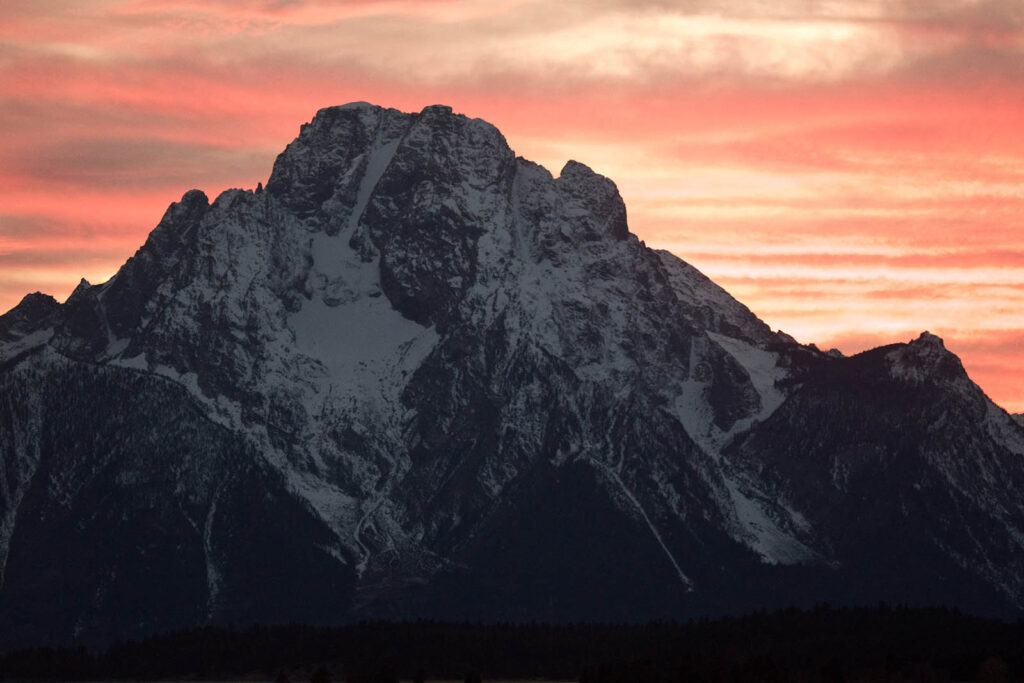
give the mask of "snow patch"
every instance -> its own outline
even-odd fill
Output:
[[[144,353],[140,353],[135,356],[128,358],[114,358],[109,361],[110,365],[112,365],[142,371],[149,371],[149,366],[146,357]]]
[[[54,332],[53,328],[44,328],[23,336],[11,342],[0,342],[0,364],[27,352],[45,345],[50,341],[53,336]]]
[[[724,465],[722,451],[726,444],[738,434],[750,428],[755,421],[767,419],[787,398],[776,384],[787,376],[787,370],[778,366],[778,354],[760,348],[748,342],[709,331],[705,337],[694,337],[691,344],[689,364],[690,374],[682,383],[673,403],[673,413],[696,444],[715,461]],[[768,512],[767,498],[750,487],[742,487],[730,475],[726,466],[723,476],[728,492],[728,499],[720,502],[725,510],[734,513],[738,526],[733,533],[734,537],[760,555],[765,562],[773,564],[797,564],[820,561],[819,555],[797,539],[784,527],[809,532],[809,525],[805,518],[779,501],[774,501],[773,507],[781,506],[781,511],[789,521],[785,526],[774,520]],[[700,369],[709,352],[709,343],[715,343],[745,369],[760,398],[761,407],[757,413],[736,421],[728,431],[719,430],[714,421],[714,412],[707,399],[714,377]]]
[[[700,321],[702,327],[708,330],[721,329],[723,322],[738,330],[749,339],[758,342],[778,341],[779,338],[790,339],[786,334],[774,333],[744,305],[698,270],[669,251],[659,250],[655,252],[665,269],[672,287],[685,309],[694,312],[710,312],[709,318]]]
[[[394,309],[373,282],[373,290],[368,293],[357,283],[350,281],[354,288],[346,288],[344,301],[333,306],[318,298],[305,303],[300,311],[289,316],[288,325],[294,335],[295,349],[318,363],[326,373],[319,388],[321,394],[319,404],[308,405],[310,415],[319,414],[324,401],[351,398],[363,403],[391,404],[396,402],[398,393],[410,374],[428,355],[438,340],[435,330],[406,319]]]
[[[349,244],[349,236],[356,228],[380,179],[393,159],[401,140],[395,139],[374,149],[369,158],[346,229],[334,236],[321,233],[313,237],[310,246],[313,262],[309,280],[315,296],[288,318],[287,325],[293,336],[295,349],[317,363],[325,373],[321,378],[311,378],[317,397],[305,392],[309,416],[321,415],[326,403],[340,401],[381,409],[395,403],[410,374],[428,355],[438,340],[436,332],[405,318],[393,308],[381,291],[379,261],[365,263]]]
[[[349,549],[356,553],[361,549],[357,539],[347,538],[341,533],[345,530],[354,531],[359,517],[360,501],[313,473],[292,469],[286,473],[287,488],[293,493],[308,502],[314,512],[330,526],[339,536],[343,543],[347,542]],[[336,552],[330,553],[344,563],[344,557]]]
[[[785,531],[767,514],[763,505],[748,491],[744,491],[735,480],[725,477],[726,485],[739,522],[744,531],[748,547],[757,552],[766,563],[788,565],[811,563],[821,560],[819,555]],[[795,511],[786,509],[790,519],[807,532],[809,525],[805,518]]]
[[[1009,414],[992,402],[988,401],[986,416],[983,423],[991,436],[1004,445],[1012,452],[1024,458],[1024,424],[1018,421],[1015,416]]]
[[[789,375],[787,370],[778,366],[778,354],[762,349],[745,341],[708,331],[705,337],[694,337],[691,344],[689,364],[690,374],[682,383],[673,403],[673,413],[693,440],[707,453],[716,460],[720,459],[721,450],[730,439],[751,427],[755,421],[762,421],[768,417],[785,401],[786,396],[776,385]],[[714,413],[708,401],[708,393],[715,378],[700,371],[709,352],[708,339],[728,353],[747,373],[753,387],[760,397],[761,408],[756,414],[737,420],[728,431],[723,431],[714,424]]]
[[[212,531],[219,497],[222,489],[218,487],[211,501],[203,527],[203,544],[208,592],[207,607],[207,619],[212,619],[215,613],[221,585],[221,577],[213,558]]]
[[[708,401],[708,394],[713,378],[708,374],[701,373],[700,367],[707,352],[708,339],[704,337],[694,337],[691,342],[688,366],[690,370],[688,377],[682,382],[673,402],[672,413],[697,445],[717,462],[721,457],[721,451],[728,436],[714,424],[714,412]]]
[[[687,587],[687,591],[692,591],[694,584],[686,575],[662,538],[656,527],[635,495],[628,488],[614,469],[594,459],[588,459],[618,485],[621,492],[630,502],[635,510],[646,524],[652,535],[665,554],[683,585]]]
[[[754,388],[761,398],[761,409],[758,414],[732,427],[733,432],[741,431],[749,426],[753,420],[763,420],[772,414],[784,401],[786,397],[778,388],[777,384],[788,376],[788,371],[778,366],[779,354],[764,350],[744,341],[709,331],[707,335],[747,371]]]
[[[182,386],[193,396],[210,410],[204,415],[217,424],[235,430],[243,428],[241,409],[238,403],[222,395],[207,396],[199,385],[197,372],[190,372],[181,373],[174,368],[164,365],[154,365],[149,371],[153,374],[166,378]],[[117,364],[127,367],[138,366],[140,363],[137,356]]]
[[[103,358],[108,361],[117,357],[125,351],[129,345],[131,340],[127,338],[115,338],[108,332],[108,346]]]
[[[349,219],[349,230],[353,229],[361,218],[367,206],[373,191],[391,162],[402,139],[397,138],[383,145],[374,150],[370,157],[358,190],[356,202]]]

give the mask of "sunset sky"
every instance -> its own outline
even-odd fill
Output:
[[[168,204],[195,186],[210,194],[267,180],[275,156],[320,107],[360,100],[413,112],[436,102],[497,125],[517,153],[557,171],[571,157],[614,179],[627,204],[631,229],[650,245],[670,249],[721,284],[766,321],[805,342],[850,353],[931,331],[941,336],[991,397],[1010,411],[1024,411],[1024,2],[1020,0],[562,0],[556,3],[525,0],[3,0],[0,11],[0,310],[12,308],[26,292],[41,290],[64,300],[81,277],[102,283],[139,247]]]

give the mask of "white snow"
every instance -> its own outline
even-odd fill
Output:
[[[744,490],[732,477],[725,477],[726,483],[736,515],[743,529],[747,532],[746,539],[749,547],[759,554],[765,563],[788,565],[816,562],[821,559],[819,555],[781,528],[767,513],[764,506],[752,494],[750,489]],[[796,511],[787,508],[786,511],[791,521],[804,531],[810,529],[806,519]]]
[[[237,403],[222,395],[210,397],[205,394],[199,385],[198,374],[194,372],[182,373],[171,367],[164,365],[155,365],[147,371],[170,380],[182,386],[194,397],[202,402],[210,410],[204,415],[214,422],[230,429],[241,430],[243,426],[240,407]],[[144,370],[148,367],[141,355],[129,359],[114,361],[116,365]]]
[[[721,450],[730,439],[749,428],[756,421],[762,421],[771,415],[785,400],[785,394],[777,387],[777,383],[788,375],[786,369],[778,366],[778,354],[761,349],[747,342],[713,332],[706,332],[707,338],[731,355],[747,372],[753,387],[760,397],[761,408],[757,413],[738,420],[726,432],[715,426],[713,408],[708,404],[707,393],[713,380],[710,375],[706,378],[700,377],[697,368],[708,353],[707,341],[699,337],[692,339],[689,364],[690,374],[681,385],[673,403],[673,413],[684,427],[693,440],[715,459],[719,459]]]
[[[756,341],[767,341],[774,337],[770,330],[744,305],[698,270],[669,251],[659,250],[657,254],[666,271],[673,289],[684,306],[693,311],[702,310],[713,311],[718,320],[726,322],[740,330],[745,336]]]
[[[680,385],[672,405],[673,413],[696,444],[722,466],[722,473],[728,492],[728,499],[721,501],[724,510],[736,520],[737,526],[733,531],[733,536],[759,554],[765,562],[773,564],[796,564],[817,561],[820,556],[795,537],[794,533],[808,531],[807,521],[798,512],[787,507],[783,501],[774,501],[774,509],[787,517],[785,524],[775,520],[769,512],[768,498],[749,483],[741,486],[732,471],[732,466],[722,459],[722,450],[731,439],[751,427],[755,420],[765,420],[784,402],[785,395],[776,384],[788,375],[785,369],[778,366],[778,355],[755,346],[745,341],[708,331],[706,338],[696,337],[691,341],[690,374]],[[736,421],[729,430],[721,430],[714,422],[714,414],[707,397],[713,377],[703,374],[698,367],[708,355],[711,342],[718,345],[746,370],[752,385],[759,395],[761,406],[759,412]]]
[[[112,365],[144,371],[148,371],[149,367],[144,353],[140,353],[135,356],[128,358],[113,358],[108,362]]]
[[[6,361],[26,352],[42,346],[48,343],[53,336],[54,332],[53,328],[44,328],[33,332],[10,342],[0,342],[0,362]]]
[[[309,278],[314,290],[312,300],[303,303],[301,310],[289,316],[287,324],[294,336],[295,350],[313,360],[323,368],[325,375],[316,381],[319,397],[307,396],[308,413],[312,416],[321,414],[325,401],[345,401],[376,404],[378,409],[395,402],[409,375],[431,351],[437,340],[436,332],[407,319],[395,310],[380,289],[379,262],[364,263],[348,243],[372,195],[373,190],[393,158],[400,141],[396,139],[374,149],[367,163],[347,229],[334,236],[321,233],[314,235],[310,247],[314,262]]]
[[[386,506],[366,507],[368,501],[355,491],[369,492],[385,471],[398,475],[403,467],[399,427],[408,416],[398,397],[404,385],[437,343],[437,332],[401,317],[381,291],[378,262],[364,263],[348,242],[398,147],[394,131],[381,129],[363,168],[359,188],[346,225],[334,236],[315,231],[286,215],[265,214],[261,204],[245,195],[222,195],[215,204],[227,206],[234,196],[238,204],[224,209],[201,235],[203,249],[211,255],[210,264],[186,289],[166,292],[168,304],[160,311],[163,321],[176,335],[190,340],[200,334],[195,313],[201,303],[209,302],[227,319],[232,337],[239,342],[233,358],[240,386],[265,398],[263,405],[251,403],[244,417],[240,404],[222,395],[205,395],[196,372],[181,372],[166,364],[151,364],[145,354],[111,360],[114,364],[162,376],[183,386],[207,408],[207,416],[252,440],[257,449],[282,473],[288,487],[335,531],[341,545],[323,548],[341,561],[352,554],[367,561],[369,551],[359,539],[358,521],[372,515],[374,525],[388,526]],[[298,311],[289,313],[268,286],[268,276],[277,264],[301,264],[309,259],[312,263],[305,286],[309,296]],[[297,411],[294,426],[303,449],[300,457],[291,457],[272,446],[265,413],[271,404]],[[369,434],[382,460],[341,452],[329,434],[343,428]],[[341,461],[350,475],[344,490],[326,474]],[[216,567],[209,566],[211,606],[216,595]],[[129,344],[114,339],[108,349],[121,355]],[[258,322],[258,339],[250,337],[254,317]]]
[[[618,473],[614,469],[595,459],[588,459],[617,484],[621,492],[630,502],[635,510],[646,524],[652,535],[665,554],[675,571],[681,582],[686,586],[688,591],[693,591],[693,582],[686,575],[664,541],[661,535],[639,501],[622,480]]]
[[[222,489],[218,487],[211,501],[203,527],[203,544],[206,572],[208,594],[207,599],[207,610],[208,618],[212,618],[216,610],[221,583],[221,577],[214,561],[213,554],[212,532],[218,500]]]
[[[754,388],[761,398],[761,411],[748,420],[763,420],[772,414],[785,400],[785,396],[776,385],[788,375],[787,371],[778,365],[778,354],[764,350],[744,341],[709,331],[707,335],[734,358],[747,372]],[[733,432],[746,428],[749,424],[733,426]]]
[[[338,401],[350,398],[361,403],[370,402],[381,408],[386,404],[394,404],[409,375],[431,351],[438,339],[436,331],[404,318],[380,291],[378,263],[362,263],[349,247],[344,236],[319,235],[313,240],[314,272],[325,279],[331,302],[340,301],[337,305],[327,305],[322,294],[304,303],[301,310],[288,317],[288,326],[294,334],[295,350],[317,362],[326,373],[320,381],[318,401],[309,395],[309,415],[319,414],[326,400]]]
[[[720,460],[721,450],[728,435],[714,424],[714,414],[707,398],[707,393],[710,389],[711,376],[702,377],[696,369],[707,352],[707,339],[695,336],[691,341],[689,364],[690,372],[688,377],[682,382],[673,402],[673,413],[696,444],[716,461]]]
[[[353,530],[358,519],[360,502],[315,474],[310,472],[291,469],[287,474],[287,482],[289,489],[300,496],[310,504],[313,510],[335,530]],[[342,540],[351,540],[342,535]]]
[[[317,279],[313,297],[287,319],[287,331],[293,340],[287,352],[293,360],[282,367],[278,381],[294,387],[312,421],[312,435],[324,434],[338,419],[355,431],[378,430],[385,437],[394,431],[404,413],[399,400],[400,392],[438,341],[437,331],[404,318],[380,291],[378,262],[363,263],[349,246],[345,231],[336,236],[316,235],[312,241],[314,264],[311,276]],[[306,500],[321,518],[334,529],[344,544],[361,559],[356,570],[363,573],[372,553],[359,537],[369,518],[382,513],[379,504],[364,510],[366,501],[359,501],[325,480],[322,476],[282,462],[290,489]],[[354,458],[349,462],[357,479],[368,487],[379,475],[375,465]],[[335,446],[315,436],[308,452],[321,465],[326,457],[338,457]]]
[[[1000,407],[989,401],[984,423],[990,434],[1012,452],[1024,458],[1024,426]]]
[[[128,338],[115,338],[108,330],[108,347],[104,354],[105,361],[106,360],[114,359],[125,351],[129,345],[131,340]]]
[[[359,187],[355,207],[350,215],[349,224],[350,229],[354,228],[362,216],[365,210],[374,189],[393,158],[402,138],[396,139],[377,148],[371,155]]]
[[[368,525],[372,522],[372,518],[378,511],[384,501],[383,496],[377,496],[367,507],[366,511],[360,518],[355,527],[353,534],[353,539],[359,549],[361,558],[356,567],[358,575],[362,576],[365,572],[372,557],[373,553],[370,547],[363,542],[362,536]]]

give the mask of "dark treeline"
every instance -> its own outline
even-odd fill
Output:
[[[0,679],[66,680],[266,677],[271,680],[283,674],[292,680],[385,681],[404,679],[546,678],[579,680],[585,683],[684,681],[692,683],[851,683],[859,680],[932,683],[978,680],[993,683],[1021,680],[1024,675],[1024,625],[977,618],[947,609],[884,607],[871,608],[822,608],[754,614],[739,618],[626,625],[477,624],[428,622],[374,622],[327,628],[296,625],[244,628],[201,628],[153,637],[139,642],[118,643],[101,652],[44,648],[14,651],[0,657]]]

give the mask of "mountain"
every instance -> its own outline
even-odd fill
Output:
[[[506,620],[632,620],[717,614],[813,602],[942,604],[1006,617],[1024,607],[1024,427],[989,400],[933,334],[848,357],[819,351],[770,328],[713,282],[671,253],[649,249],[628,231],[625,206],[611,181],[570,160],[558,176],[515,155],[495,127],[435,105],[413,115],[360,103],[321,110],[278,158],[265,188],[226,191],[213,202],[195,189],[171,206],[145,243],[106,284],[81,283],[64,304],[34,293],[0,319],[0,644],[95,643],[206,623],[330,623],[377,617]]]

